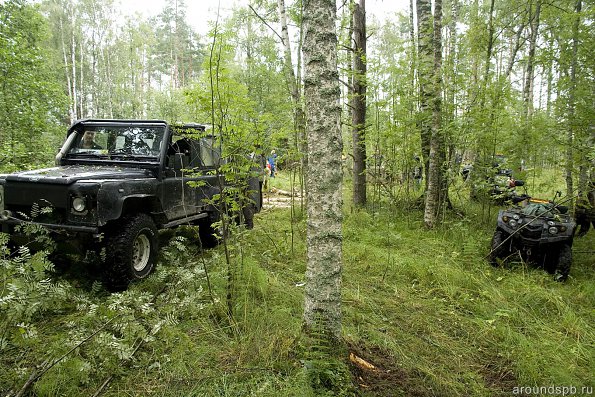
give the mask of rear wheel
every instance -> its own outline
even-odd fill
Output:
[[[494,233],[491,244],[491,251],[489,257],[489,261],[492,266],[499,266],[498,259],[502,259],[508,257],[510,254],[510,242],[505,240],[509,237],[509,234],[499,229],[497,229]]]
[[[124,290],[131,281],[144,279],[151,273],[155,266],[158,250],[158,231],[151,217],[146,214],[140,214],[125,218],[106,233],[105,273],[107,286],[112,290]]]
[[[200,244],[202,248],[212,248],[218,245],[221,239],[223,234],[221,230],[221,226],[213,227],[213,223],[219,221],[219,216],[214,217],[209,217],[202,219],[198,222],[199,232]]]

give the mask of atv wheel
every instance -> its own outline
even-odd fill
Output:
[[[494,233],[491,244],[491,251],[489,257],[489,261],[491,265],[496,267],[499,265],[497,259],[505,258],[510,255],[509,242],[504,242],[509,236],[507,233],[501,230],[497,229]]]
[[[146,278],[154,270],[158,249],[158,232],[152,218],[145,214],[140,214],[126,218],[114,228],[106,233],[105,273],[107,285],[109,289],[116,291],[125,289],[131,281]]]
[[[557,267],[555,277],[557,281],[565,281],[568,277],[570,270],[572,262],[572,254],[571,245],[567,244],[563,244],[560,248],[557,264]]]

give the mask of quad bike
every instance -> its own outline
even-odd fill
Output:
[[[471,187],[471,198],[475,200],[483,197],[488,198],[496,204],[502,205],[519,197],[527,198],[527,195],[519,196],[516,191],[516,187],[524,186],[524,182],[514,178],[512,169],[503,167],[506,161],[502,156],[497,157],[490,166],[483,166],[478,168],[477,173],[473,169],[473,165],[469,164],[463,166],[461,174],[466,182],[475,172],[477,174],[472,178]]]
[[[576,223],[568,213],[568,208],[549,200],[535,199],[525,195],[513,197],[513,207],[499,211],[496,229],[492,238],[489,260],[492,265],[497,266],[502,262],[518,253],[524,261],[534,263],[545,268],[549,273],[554,274],[557,281],[565,281],[569,274],[572,261],[572,246]]]

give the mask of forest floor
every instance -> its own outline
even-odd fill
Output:
[[[574,387],[577,395],[587,395],[594,385],[595,349],[595,253],[595,230],[575,241],[573,265],[568,282],[560,283],[543,270],[517,260],[497,269],[486,262],[498,208],[486,203],[468,203],[463,193],[452,194],[457,213],[448,213],[439,229],[424,230],[422,211],[411,207],[412,200],[387,202],[373,201],[367,211],[346,209],[343,230],[343,361],[311,375],[313,366],[324,358],[308,352],[301,331],[306,250],[305,218],[298,205],[287,209],[288,196],[276,192],[265,199],[265,210],[256,216],[254,230],[236,229],[227,243],[228,263],[224,245],[203,252],[197,247],[195,229],[181,228],[160,234],[163,244],[156,273],[121,293],[107,293],[99,281],[100,268],[82,259],[65,271],[46,272],[47,260],[36,254],[16,263],[11,274],[3,273],[2,300],[16,296],[11,306],[0,306],[0,395],[52,396],[332,396],[495,396],[528,395],[520,387]],[[282,191],[292,191],[281,179],[274,187]],[[323,385],[334,390],[325,394]]]

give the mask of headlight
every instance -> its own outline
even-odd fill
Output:
[[[557,234],[558,233],[558,229],[556,227],[552,226],[548,228],[548,232],[553,235]]]
[[[80,213],[85,211],[86,209],[86,199],[83,197],[75,197],[72,202],[72,209],[76,212]]]
[[[512,218],[509,222],[509,224],[512,228],[516,228],[517,225],[517,221],[513,219]]]

